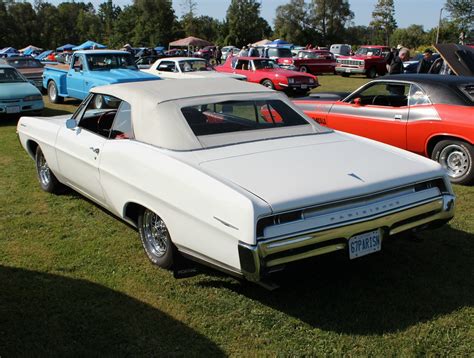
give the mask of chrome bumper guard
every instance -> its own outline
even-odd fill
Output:
[[[300,233],[296,236],[280,238],[273,238],[259,241],[256,246],[240,242],[238,247],[242,273],[248,280],[257,282],[262,280],[267,274],[287,263],[340,250],[346,249],[348,240],[354,235],[382,228],[384,238],[405,231],[449,221],[454,215],[455,199],[453,195],[446,194],[439,197],[415,204],[412,206],[387,212],[367,218],[362,221],[358,221],[335,227],[326,227],[320,230],[316,229],[306,233]]]

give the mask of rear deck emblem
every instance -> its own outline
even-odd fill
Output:
[[[363,182],[365,182],[364,180],[355,174],[353,173],[349,173],[348,175],[359,180]]]

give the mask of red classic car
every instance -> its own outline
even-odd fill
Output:
[[[309,74],[283,69],[278,66],[275,61],[267,58],[249,57],[236,57],[232,56],[227,58],[226,62],[220,66],[216,66],[215,70],[222,72],[241,74],[246,76],[248,82],[259,83],[267,87],[277,90],[284,91],[288,93],[304,94],[319,85],[317,77]]]
[[[446,169],[453,183],[465,184],[474,182],[474,78],[461,76],[417,75],[404,74],[388,76],[370,82],[350,94],[316,94],[311,97],[294,101],[306,114],[322,125],[369,138],[420,154],[439,162]]]
[[[359,48],[353,56],[342,56],[338,57],[335,71],[345,77],[347,77],[352,74],[364,74],[370,78],[374,78],[378,75],[383,75],[387,72],[386,63],[386,57],[390,51],[390,47],[373,45],[369,46],[363,46]]]
[[[317,74],[322,73],[334,73],[336,65],[336,60],[334,56],[331,52],[323,50],[303,50],[299,51],[297,56],[292,58],[279,58],[278,63],[280,67],[289,69],[293,69],[297,71]]]

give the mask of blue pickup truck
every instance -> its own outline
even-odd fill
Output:
[[[67,97],[83,100],[88,94],[91,88],[99,86],[118,83],[155,80],[159,80],[159,77],[142,72],[137,67],[131,54],[125,51],[103,50],[89,50],[87,51],[78,51],[74,53],[69,64],[67,65],[46,66],[43,75],[43,86],[47,89],[48,97],[52,103],[61,103]],[[96,103],[96,108],[101,108],[102,103]]]

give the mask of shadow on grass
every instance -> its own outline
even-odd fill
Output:
[[[474,235],[445,226],[441,229],[423,233],[424,242],[410,242],[406,239],[399,239],[386,242],[381,253],[352,261],[347,260],[344,254],[323,256],[289,268],[278,276],[275,281],[281,285],[280,289],[270,292],[250,284],[243,285],[237,282],[213,280],[204,280],[199,283],[204,286],[225,287],[284,313],[297,318],[317,328],[340,333],[355,334],[382,334],[405,329],[412,325],[434,319],[439,316],[451,313],[460,308],[474,305]]]
[[[190,352],[198,356],[219,356],[224,354],[215,344],[193,330],[162,312],[148,305],[123,294],[91,282],[9,267],[0,266],[0,354],[7,356],[104,356],[158,356],[185,355]]]

